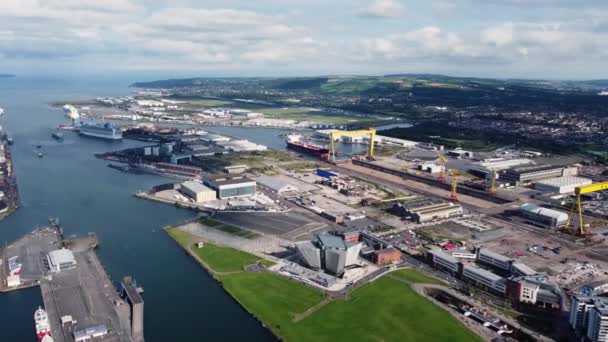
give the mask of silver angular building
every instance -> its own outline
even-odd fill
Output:
[[[312,241],[297,242],[296,247],[301,258],[309,267],[318,270],[324,270],[329,273],[337,276],[341,276],[346,268],[356,263],[362,244],[358,242],[352,242],[344,241],[341,237],[329,234],[317,234]]]

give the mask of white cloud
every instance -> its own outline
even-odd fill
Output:
[[[368,7],[361,11],[361,14],[364,16],[380,18],[391,18],[398,17],[402,15],[405,9],[403,5],[397,0],[372,0]]]

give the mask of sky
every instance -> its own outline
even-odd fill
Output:
[[[608,78],[608,0],[278,0],[216,1],[172,0],[0,0],[0,73],[59,75],[143,75],[147,77],[244,76],[372,75],[395,73],[439,73],[451,75],[508,78],[581,79]]]

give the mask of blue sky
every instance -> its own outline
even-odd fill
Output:
[[[587,79],[608,78],[608,0],[441,0],[437,1],[391,0],[255,0],[251,1],[123,0],[1,0],[0,5],[0,71],[21,74],[101,74],[182,76],[270,76],[340,74],[431,73],[477,76],[565,79]]]

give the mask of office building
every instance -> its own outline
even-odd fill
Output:
[[[604,342],[608,340],[608,299],[605,298],[595,297],[593,301],[593,306],[588,309],[587,322],[587,326],[586,337],[592,342]]]
[[[197,203],[201,203],[211,201],[217,199],[217,192],[214,190],[207,187],[199,182],[195,181],[187,181],[182,183],[180,187],[180,191],[185,195],[193,200]]]
[[[252,196],[256,194],[256,182],[250,179],[243,177],[220,177],[212,179],[205,179],[204,184],[212,189],[216,190],[218,193],[218,198],[221,199],[241,197]]]
[[[434,249],[427,252],[427,257],[434,267],[447,271],[452,274],[456,274],[461,272],[461,264],[459,260],[452,256],[444,252],[439,249]]]
[[[544,208],[530,203],[524,203],[520,208],[519,212],[523,217],[527,219],[529,223],[546,228],[559,228],[565,226],[568,220],[568,214],[563,212],[551,209]]]
[[[467,265],[463,267],[462,276],[464,280],[473,283],[479,287],[484,288],[490,291],[500,295],[505,295],[507,290],[507,283],[506,279],[491,272],[472,265]]]
[[[571,297],[571,305],[569,318],[569,322],[571,326],[574,330],[586,332],[588,319],[589,309],[594,306],[594,302],[593,297],[577,295]]]
[[[60,250],[55,250],[48,253],[46,258],[48,267],[51,272],[58,272],[76,267],[77,263],[72,252],[67,249],[58,249]]]
[[[519,303],[532,305],[548,309],[560,310],[563,295],[559,286],[549,281],[547,275],[543,274],[537,274],[530,276],[509,277],[508,292],[509,296],[514,303]]]
[[[512,259],[502,255],[494,252],[484,247],[479,247],[476,252],[477,254],[477,262],[481,263],[499,270],[509,272],[511,269],[511,265],[513,261]]]
[[[511,273],[515,276],[531,276],[536,274],[539,272],[537,272],[528,266],[523,263],[519,262],[513,262],[511,266]]]

